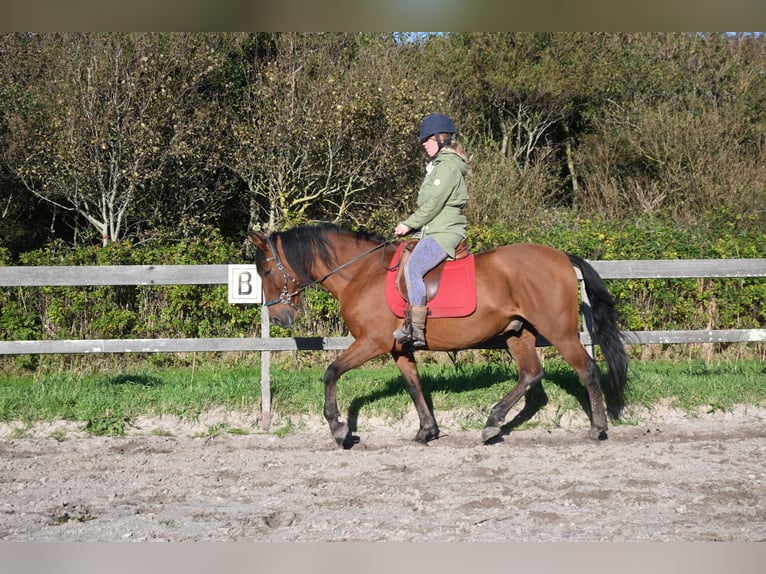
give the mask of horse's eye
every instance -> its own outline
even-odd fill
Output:
[[[270,269],[264,271],[264,277],[268,277],[272,272],[272,270]]]

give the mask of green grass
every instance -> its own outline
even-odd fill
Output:
[[[707,362],[699,360],[679,363],[664,361],[636,364],[631,368],[630,379],[631,390],[628,396],[631,402],[648,406],[661,402],[669,402],[670,406],[691,412],[706,407],[716,410],[730,410],[738,404],[763,405],[766,401],[766,363],[754,360],[746,361]]]
[[[123,435],[138,416],[174,415],[191,419],[215,407],[252,413],[261,409],[260,371],[258,366],[211,360],[200,367],[187,368],[146,365],[118,372],[43,372],[0,375],[0,421],[27,424],[58,420],[81,421],[88,432],[97,435]],[[766,365],[758,360],[710,362],[635,361],[631,363],[627,396],[628,404],[647,407],[660,403],[693,413],[701,409],[730,411],[737,404],[766,405]],[[491,406],[507,393],[517,376],[512,364],[462,364],[423,364],[420,370],[426,397],[435,410],[460,412],[465,425],[480,427]],[[350,418],[381,417],[395,421],[414,409],[395,366],[375,364],[346,373],[338,384],[338,402],[344,416]],[[283,416],[306,414],[321,416],[323,400],[323,368],[296,369],[271,368],[272,410]],[[547,401],[558,413],[581,409],[579,403],[586,395],[575,374],[566,364],[554,359],[545,361],[546,375],[542,391],[538,389],[530,401]],[[248,432],[242,429],[213,428],[209,434]]]
[[[0,421],[17,421],[28,423],[60,419],[84,422],[87,430],[94,434],[120,435],[136,416],[170,414],[192,419],[202,412],[219,406],[246,411],[258,407],[260,402],[259,372],[251,368],[219,369],[212,365],[204,369],[196,370],[170,368],[114,374],[51,373],[39,375],[0,376]]]

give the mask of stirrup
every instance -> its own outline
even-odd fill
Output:
[[[403,345],[409,343],[413,341],[412,332],[412,326],[408,323],[404,323],[402,326],[394,331],[393,334],[394,339],[399,343]]]

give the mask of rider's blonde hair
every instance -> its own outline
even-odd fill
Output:
[[[452,134],[444,133],[439,133],[438,136],[440,142],[445,142],[441,149],[448,149],[459,155],[468,165],[473,157],[469,157],[463,146]]]

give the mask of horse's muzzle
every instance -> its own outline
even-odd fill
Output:
[[[273,314],[270,317],[271,321],[280,327],[285,328],[290,328],[295,321],[295,313],[291,312],[293,311],[288,309],[279,313]]]

